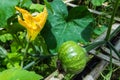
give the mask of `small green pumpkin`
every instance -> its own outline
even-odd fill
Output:
[[[87,62],[87,58],[86,51],[85,52],[84,48],[80,47],[76,42],[72,41],[66,41],[68,42],[64,42],[60,47],[58,50],[58,58],[60,61],[64,70],[65,70],[65,72],[71,73],[75,74],[81,72],[84,68],[85,67]]]

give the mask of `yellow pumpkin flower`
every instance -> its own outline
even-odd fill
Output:
[[[23,17],[22,19],[19,15],[18,18],[18,22],[27,29],[27,38],[29,41],[33,41],[36,37],[38,34],[42,29],[43,28],[47,18],[48,13],[46,8],[45,6],[43,11],[44,12],[42,12],[35,16],[32,16],[28,11],[18,7],[15,7],[17,11],[18,10],[21,14],[22,12],[22,17]]]

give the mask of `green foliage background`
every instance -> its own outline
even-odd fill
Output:
[[[31,0],[0,0],[0,72],[0,79],[5,80],[13,79],[28,80],[38,80],[48,76],[50,74],[56,69],[57,53],[59,47],[60,47],[63,42],[71,40],[82,44],[82,45],[86,45],[90,43],[91,41],[90,39],[94,36],[98,36],[104,32],[107,28],[106,26],[100,25],[103,27],[99,27],[95,25],[95,17],[97,16],[93,16],[88,10],[88,6],[82,5],[81,7],[81,5],[77,7],[70,7],[70,8],[65,4],[64,4],[62,0],[54,0],[51,2],[46,1],[48,0],[44,0],[44,4],[33,4]],[[41,31],[37,37],[33,42],[29,43],[28,48],[25,55],[24,55],[27,42],[25,37],[26,35],[26,29],[18,23],[17,17],[18,13],[15,9],[15,6],[17,6],[27,10],[31,13],[36,12],[40,12],[44,9],[42,8],[46,5],[48,12],[48,18],[43,30]],[[106,1],[104,0],[91,0],[92,5],[96,7],[102,5],[102,3]],[[24,68],[29,70],[24,70],[20,68]],[[21,67],[22,62],[25,64]],[[8,75],[7,77],[2,77],[5,76]],[[17,68],[18,69],[13,69],[13,68]],[[30,72],[33,71],[35,72]]]

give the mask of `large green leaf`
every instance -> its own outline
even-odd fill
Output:
[[[15,7],[17,5],[21,6],[22,7],[27,7],[27,8],[31,5],[32,1],[30,0],[22,0],[22,2],[19,1],[21,0],[0,0],[0,27],[5,27],[7,25],[7,21],[10,17],[14,16],[15,12],[16,12]]]
[[[15,7],[19,2],[19,0],[1,0],[0,3],[0,27],[5,27],[3,26],[7,25],[7,19],[10,18],[14,13],[15,15]]]
[[[92,26],[91,26],[91,22],[93,21],[93,18],[91,17],[91,15],[89,15],[90,13],[88,14],[88,12],[87,9],[83,8],[83,7],[77,7],[72,9],[71,11],[68,13],[68,11],[66,5],[63,3],[62,0],[55,0],[51,3],[51,6],[53,10],[53,13],[51,12],[51,10],[48,9],[49,10],[49,15],[48,15],[48,23],[46,25],[43,31],[43,35],[45,39],[47,44],[47,43],[50,50],[54,51],[53,50],[56,50],[62,43],[69,40],[72,40],[77,42],[86,43],[90,40],[90,37],[91,37],[91,32],[92,32]],[[87,15],[85,15],[83,16],[83,14],[85,14],[87,12]],[[70,17],[70,16],[74,16],[74,17]],[[78,15],[77,13],[79,13]],[[74,16],[75,14],[76,16]],[[59,5],[58,4],[59,4]],[[76,14],[77,14],[77,15]]]
[[[9,69],[7,70],[6,70],[0,73],[0,80],[41,80],[43,77],[39,75],[34,72],[20,69]]]
[[[103,2],[107,1],[105,0],[91,0],[92,4],[96,6],[101,6]]]

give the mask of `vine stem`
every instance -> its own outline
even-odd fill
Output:
[[[107,32],[105,39],[107,42],[110,38],[110,35],[113,22],[115,14],[117,10],[119,3],[120,0],[116,0],[116,3],[115,3],[113,12],[111,17],[110,22],[108,26],[109,26]]]
[[[28,50],[29,45],[29,41],[27,41],[27,43],[25,47],[23,55],[23,59],[21,63],[21,67],[23,68],[25,57]]]
[[[31,62],[25,66],[24,65],[23,69],[27,69],[34,65],[34,64],[37,62],[33,61]]]
[[[106,41],[97,41],[99,42],[95,42],[85,47],[85,50],[88,52],[93,49],[102,45],[106,43]]]
[[[114,47],[111,43],[112,42],[108,42],[108,45],[116,54],[120,59],[120,54]]]

